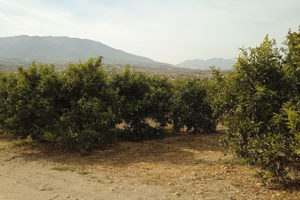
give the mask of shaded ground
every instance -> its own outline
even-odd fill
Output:
[[[6,200],[21,199],[25,200],[40,199],[79,199],[140,199],[227,199],[300,199],[300,188],[278,189],[269,189],[263,186],[255,176],[255,168],[235,163],[231,156],[225,156],[218,144],[219,134],[205,135],[184,135],[166,138],[162,140],[152,140],[139,143],[125,142],[105,150],[97,151],[88,156],[81,155],[48,148],[34,147],[28,145],[17,147],[11,147],[9,141],[0,138],[0,200]]]

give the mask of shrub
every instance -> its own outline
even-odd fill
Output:
[[[57,101],[60,87],[60,83],[58,75],[53,66],[40,65],[34,64],[26,70],[19,68],[18,74],[12,74],[2,77],[1,84],[1,128],[5,131],[13,133],[24,138],[30,135],[34,139],[41,139],[44,133],[53,129],[53,125],[49,122],[55,123],[58,117],[59,105]]]
[[[158,99],[167,93],[165,90],[159,87],[160,84],[167,83],[166,79],[155,78],[151,79],[149,76],[144,73],[140,73],[131,71],[129,66],[127,66],[124,71],[120,73],[115,75],[112,79],[112,87],[117,91],[118,101],[122,121],[126,123],[125,128],[126,137],[135,140],[151,139],[158,138],[162,137],[161,132],[157,129],[149,126],[146,119],[152,117],[154,120],[163,125],[165,124],[167,119],[165,115],[167,114],[168,109],[165,104],[163,99]],[[164,98],[168,98],[168,95],[164,97]]]
[[[287,174],[287,170],[290,165],[299,161],[299,154],[296,153],[299,146],[299,77],[300,46],[299,33],[295,33],[289,32],[286,43],[289,48],[282,53],[277,47],[274,40],[269,40],[267,36],[262,44],[255,48],[241,49],[241,53],[235,66],[234,72],[228,76],[223,77],[214,69],[215,78],[212,82],[212,91],[219,91],[215,98],[211,95],[214,111],[228,128],[224,137],[223,142],[228,148],[239,156],[247,159],[250,163],[259,165],[262,170],[261,176],[267,179],[273,179],[284,178]]]
[[[174,106],[172,115],[173,123],[174,128],[178,130],[185,127],[189,130],[193,130],[194,133],[199,132],[207,132],[211,131],[215,129],[216,125],[215,117],[213,115],[213,111],[207,99],[207,92],[202,82],[198,80],[194,79],[177,79],[175,83],[174,100]]]
[[[150,90],[147,94],[145,99],[147,100],[147,103],[149,107],[149,113],[147,117],[151,118],[154,122],[158,124],[159,128],[161,128],[172,122],[171,119],[171,115],[174,104],[173,103],[173,98],[174,94],[173,85],[171,81],[166,77],[164,77],[157,75],[150,77],[149,86],[150,84]]]
[[[116,102],[116,93],[109,85],[108,78],[101,65],[101,56],[97,59],[91,59],[85,63],[80,63],[76,66],[74,65],[70,65],[67,70],[63,72],[62,76],[63,82],[61,94],[61,101],[63,113],[60,118],[60,135],[66,143],[79,147],[83,152],[91,149],[100,144],[104,144],[109,139],[111,131],[115,126],[118,121],[118,108]]]

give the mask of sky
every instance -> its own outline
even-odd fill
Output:
[[[0,0],[0,37],[21,35],[58,36],[64,36],[96,40],[114,48],[138,55],[148,57],[157,61],[176,64],[188,59],[207,59],[216,57],[227,58],[238,58],[240,47],[255,47],[261,43],[266,34],[271,38],[275,38],[280,45],[283,41],[289,29],[296,31],[300,24],[300,0]]]

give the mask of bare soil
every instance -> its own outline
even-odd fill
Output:
[[[109,147],[103,150],[97,150],[87,156],[58,149],[33,145],[24,145],[12,148],[10,141],[4,138],[0,139],[0,200],[33,200],[37,199],[56,200],[64,199],[81,200],[105,199],[109,200],[120,199],[140,200],[153,199],[231,199],[300,199],[299,185],[295,183],[290,187],[269,188],[264,186],[255,175],[256,168],[235,161],[231,155],[225,155],[223,150],[218,144],[219,134],[206,134],[202,135],[181,135],[158,140],[152,140],[138,143],[130,142],[123,142],[116,146]]]

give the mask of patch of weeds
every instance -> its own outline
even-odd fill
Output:
[[[226,164],[230,166],[235,165],[243,165],[247,163],[247,160],[246,159],[238,158],[226,158],[224,159],[218,159],[223,162],[225,163],[223,164]]]
[[[64,171],[69,171],[73,172],[77,169],[76,168],[72,166],[63,165],[61,166],[57,166],[52,168],[52,170],[61,171],[61,172]]]
[[[31,136],[29,136],[25,139],[16,139],[11,141],[11,146],[15,147],[20,146],[31,144],[33,144],[33,141]]]

